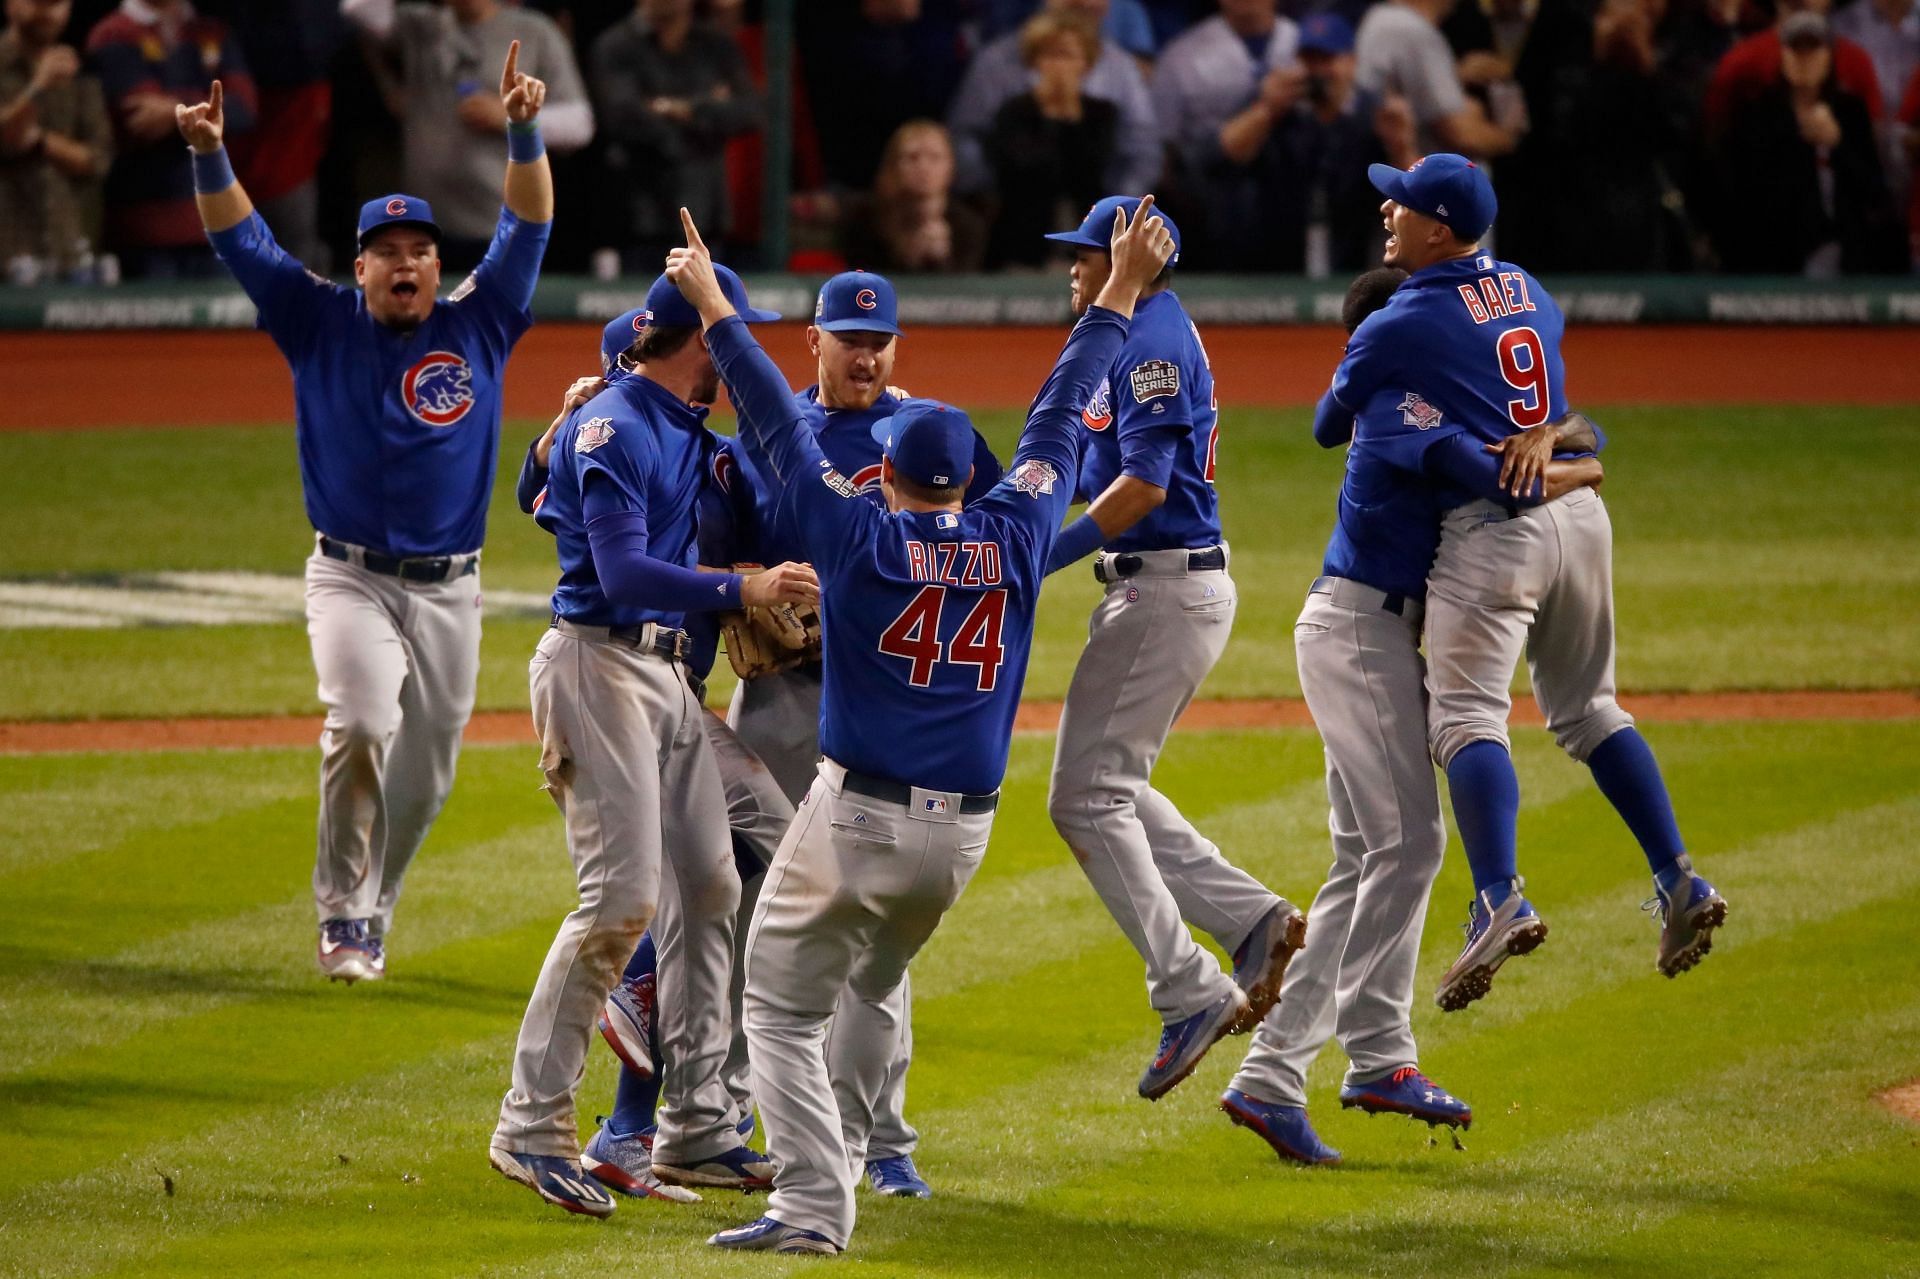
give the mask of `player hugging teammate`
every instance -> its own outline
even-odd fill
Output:
[[[1611,542],[1596,427],[1566,408],[1559,308],[1530,274],[1479,249],[1496,211],[1487,176],[1461,156],[1431,155],[1408,170],[1372,166],[1389,234],[1384,268],[1356,280],[1345,314],[1352,338],[1313,423],[1320,444],[1349,447],[1334,533],[1294,631],[1301,683],[1324,743],[1334,862],[1308,917],[1222,855],[1150,781],[1168,733],[1226,647],[1237,599],[1217,504],[1219,410],[1202,338],[1170,287],[1179,233],[1148,197],[1108,197],[1069,232],[1074,328],[1038,395],[1006,472],[961,409],[889,386],[901,334],[892,284],[858,270],[827,281],[806,336],[818,380],[795,394],[748,329],[763,320],[737,275],[711,260],[691,219],[644,304],[605,328],[599,376],[577,380],[521,471],[520,503],[554,539],[560,578],[528,678],[544,783],[560,812],[580,894],[546,954],[521,1026],[488,1158],[501,1173],[569,1213],[610,1216],[614,1193],[687,1202],[703,1187],[772,1190],[763,1216],[708,1240],[726,1250],[838,1253],[850,1242],[859,1172],[880,1194],[927,1197],[903,1103],[912,1043],[909,966],[985,856],[1045,575],[1089,556],[1102,589],[1062,715],[1047,809],[1068,848],[1141,957],[1162,1036],[1137,1092],[1165,1097],[1226,1034],[1256,1032],[1221,1107],[1291,1161],[1338,1162],[1306,1118],[1306,1070],[1330,1037],[1349,1055],[1341,1105],[1465,1127],[1472,1110],[1422,1073],[1410,1024],[1420,934],[1445,841],[1434,764],[1443,770],[1475,885],[1465,945],[1435,995],[1449,1012],[1486,995],[1501,965],[1547,938],[1517,871],[1518,784],[1507,741],[1508,685],[1523,650],[1550,732],[1592,775],[1646,853],[1661,930],[1656,967],[1672,977],[1707,955],[1728,905],[1690,863],[1653,753],[1614,698]],[[322,971],[345,981],[380,979],[401,877],[448,793],[478,665],[478,563],[498,441],[501,372],[528,313],[553,208],[536,120],[545,86],[517,70],[517,44],[501,75],[509,154],[500,229],[476,272],[440,302],[437,227],[424,201],[396,193],[361,210],[356,291],[326,284],[281,252],[226,164],[220,90],[178,113],[208,234],[295,371],[300,473],[317,544],[307,567],[308,623],[326,716],[315,887]],[[613,1111],[582,1149],[574,1101],[595,1027],[622,1062]],[[723,640],[741,682],[725,723],[705,708],[705,682]],[[705,425],[723,379],[741,419],[733,439]],[[1225,967],[1192,938],[1193,924],[1232,958]]]

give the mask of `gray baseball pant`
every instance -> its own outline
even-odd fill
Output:
[[[1315,583],[1295,627],[1295,647],[1303,693],[1323,739],[1334,858],[1328,878],[1312,904],[1306,945],[1288,967],[1277,1006],[1265,1017],[1231,1086],[1265,1102],[1305,1107],[1307,1069],[1329,1038],[1337,1036],[1350,1061],[1346,1083],[1369,1082],[1418,1061],[1410,1020],[1415,972],[1429,894],[1444,853],[1445,833],[1426,737],[1425,667],[1420,654],[1421,605],[1405,598],[1396,613],[1382,592],[1349,579],[1323,578]]]
[[[1514,516],[1493,502],[1475,501],[1445,515],[1441,545],[1429,581],[1426,622],[1430,744],[1433,757],[1444,769],[1462,747],[1488,739],[1507,747],[1512,675],[1524,651],[1536,698],[1559,745],[1581,763],[1610,735],[1634,724],[1615,699],[1615,644],[1611,570],[1611,525],[1604,503],[1594,489],[1584,488]]]
[[[736,866],[743,870],[750,861],[761,869],[741,879],[740,905],[735,916],[735,951],[729,987],[731,1034],[722,1077],[737,1110],[736,1122],[755,1112],[742,1009],[745,974],[744,947],[766,868],[772,861],[795,811],[767,767],[719,717],[707,712],[701,718],[719,772],[727,810],[728,832],[736,852]],[[652,928],[656,948],[658,981],[669,982],[667,970],[685,961],[685,925],[677,898],[663,895]],[[662,998],[656,1003],[661,1046],[690,1042],[692,1035],[684,1002]]]
[[[374,937],[387,934],[405,873],[451,790],[462,732],[472,712],[479,661],[481,588],[477,570],[435,584],[405,580],[324,556],[316,550],[305,567],[307,626],[321,700],[327,709],[321,739],[320,809],[313,885],[318,919],[366,919]]]
[[[521,1028],[493,1145],[509,1151],[576,1158],[579,1147],[573,1101],[598,1012],[664,897],[676,894],[683,924],[674,962],[661,964],[662,1004],[683,1010],[671,1026],[662,1025],[665,1068],[654,1155],[664,1163],[703,1162],[737,1145],[732,1098],[721,1078],[729,1039],[728,990],[739,885],[724,820],[725,800],[701,708],[680,664],[591,628],[560,622],[541,639],[530,666],[530,690],[546,786],[562,812],[579,886],[580,906],[565,918],[540,972]]]
[[[1139,574],[1109,582],[1091,617],[1087,640],[1062,710],[1049,796],[1049,815],[1104,904],[1146,962],[1148,998],[1168,1025],[1207,1008],[1233,987],[1232,979],[1193,938],[1186,924],[1197,925],[1231,953],[1281,898],[1228,860],[1148,780],[1171,728],[1225,649],[1236,605],[1235,585],[1225,569],[1189,572],[1187,550],[1144,553]]]
[[[823,758],[818,779],[803,801],[767,877],[748,943],[746,1023],[756,1091],[777,1173],[766,1213],[786,1224],[817,1231],[844,1248],[854,1227],[857,1160],[849,1149],[827,1060],[828,1022],[839,1022],[846,991],[874,1005],[899,986],[909,963],[975,874],[985,853],[994,814],[962,812],[963,795],[913,788],[907,804],[872,799],[847,788],[846,770]],[[885,1061],[884,1041],[862,1057],[869,1062]]]
[[[900,987],[875,1004],[848,993],[828,1035],[828,1058],[851,1152],[859,1159],[878,1159],[906,1155],[917,1149],[919,1134],[905,1118],[906,1081],[912,1056],[911,975],[904,975]],[[789,800],[797,806],[819,773],[818,729],[822,691],[820,666],[808,665],[737,684],[729,710],[729,722],[743,743],[768,765]],[[887,1044],[883,1060],[875,1062],[864,1057],[879,1044]]]

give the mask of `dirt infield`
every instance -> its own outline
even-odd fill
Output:
[[[1915,1080],[1886,1090],[1877,1095],[1876,1100],[1897,1116],[1915,1124],[1920,1124],[1920,1080]]]
[[[0,754],[19,754],[263,748],[310,745],[318,741],[321,723],[318,717],[286,717],[0,722]],[[1638,719],[1656,722],[1719,722],[1733,720],[1920,720],[1920,693],[1896,690],[1819,692],[1815,691],[1648,694],[1623,699]],[[1311,726],[1305,703],[1297,699],[1241,699],[1195,702],[1176,726],[1182,730],[1259,729]],[[521,710],[476,713],[464,736],[470,745],[533,742],[529,715]],[[1031,700],[1020,705],[1015,731],[1052,733],[1058,724],[1060,702]],[[1536,706],[1525,701],[1516,703],[1512,722],[1535,727],[1542,722]]]
[[[32,332],[0,335],[0,367],[17,373],[0,403],[0,430],[287,423],[293,419],[292,381],[270,339],[254,331],[94,333]],[[1565,344],[1572,393],[1583,404],[1781,403],[1878,404],[1920,402],[1920,341],[1911,330],[1855,328],[1605,327],[1574,328]],[[897,376],[912,391],[976,408],[1025,406],[1041,383],[1064,335],[1055,328],[922,328],[907,338]],[[1244,406],[1311,405],[1324,389],[1342,350],[1343,335],[1332,327],[1211,327],[1206,341],[1223,401]],[[550,416],[565,385],[595,364],[599,331],[591,325],[549,324],[533,329],[517,348],[506,379],[506,414],[521,418]],[[766,342],[796,385],[812,379],[798,325],[771,326]]]

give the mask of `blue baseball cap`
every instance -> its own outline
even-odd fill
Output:
[[[975,427],[964,411],[941,401],[924,398],[911,398],[904,400],[891,416],[876,423],[870,431],[900,475],[926,488],[941,488],[966,485],[975,454]]]
[[[1047,240],[1078,246],[1109,250],[1116,211],[1123,210],[1131,221],[1141,201],[1141,197],[1127,196],[1108,196],[1095,203],[1087,213],[1080,226],[1073,231],[1046,234]],[[1181,238],[1178,228],[1162,207],[1156,204],[1153,215],[1161,218],[1172,238],[1174,251],[1168,265],[1177,265],[1180,256]]]
[[[814,320],[816,327],[829,332],[875,332],[899,336],[896,293],[893,286],[884,276],[864,271],[850,271],[833,276],[822,286],[817,299]]]
[[[357,243],[363,249],[372,235],[391,226],[414,226],[426,230],[438,244],[442,237],[428,202],[415,196],[397,193],[369,200],[363,205],[358,218]]]
[[[1369,181],[1384,195],[1409,209],[1436,219],[1450,228],[1462,241],[1478,241],[1491,226],[1497,213],[1497,198],[1486,172],[1464,156],[1451,153],[1437,153],[1420,158],[1406,171],[1379,162],[1368,167]]]
[[[650,287],[642,310],[645,324],[657,327],[700,327],[702,322],[697,309],[685,299],[678,287],[663,273]],[[748,303],[745,285],[737,274],[729,268],[715,262],[713,268],[723,292],[735,311],[747,323],[769,322],[781,319],[780,313],[751,307]]]
[[[1335,55],[1352,52],[1355,45],[1355,32],[1350,23],[1337,13],[1321,12],[1309,16],[1301,21],[1298,48],[1300,52],[1313,52]]]
[[[635,308],[616,317],[604,327],[601,345],[601,363],[603,375],[609,376],[624,371],[619,362],[647,325],[645,308]]]

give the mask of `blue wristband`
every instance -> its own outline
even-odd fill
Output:
[[[511,163],[531,164],[545,154],[543,140],[536,120],[525,122],[510,122],[507,129],[509,159]]]
[[[197,193],[211,195],[225,190],[235,184],[237,180],[226,149],[222,146],[213,152],[203,154],[196,151],[192,153],[192,165],[194,188]]]

